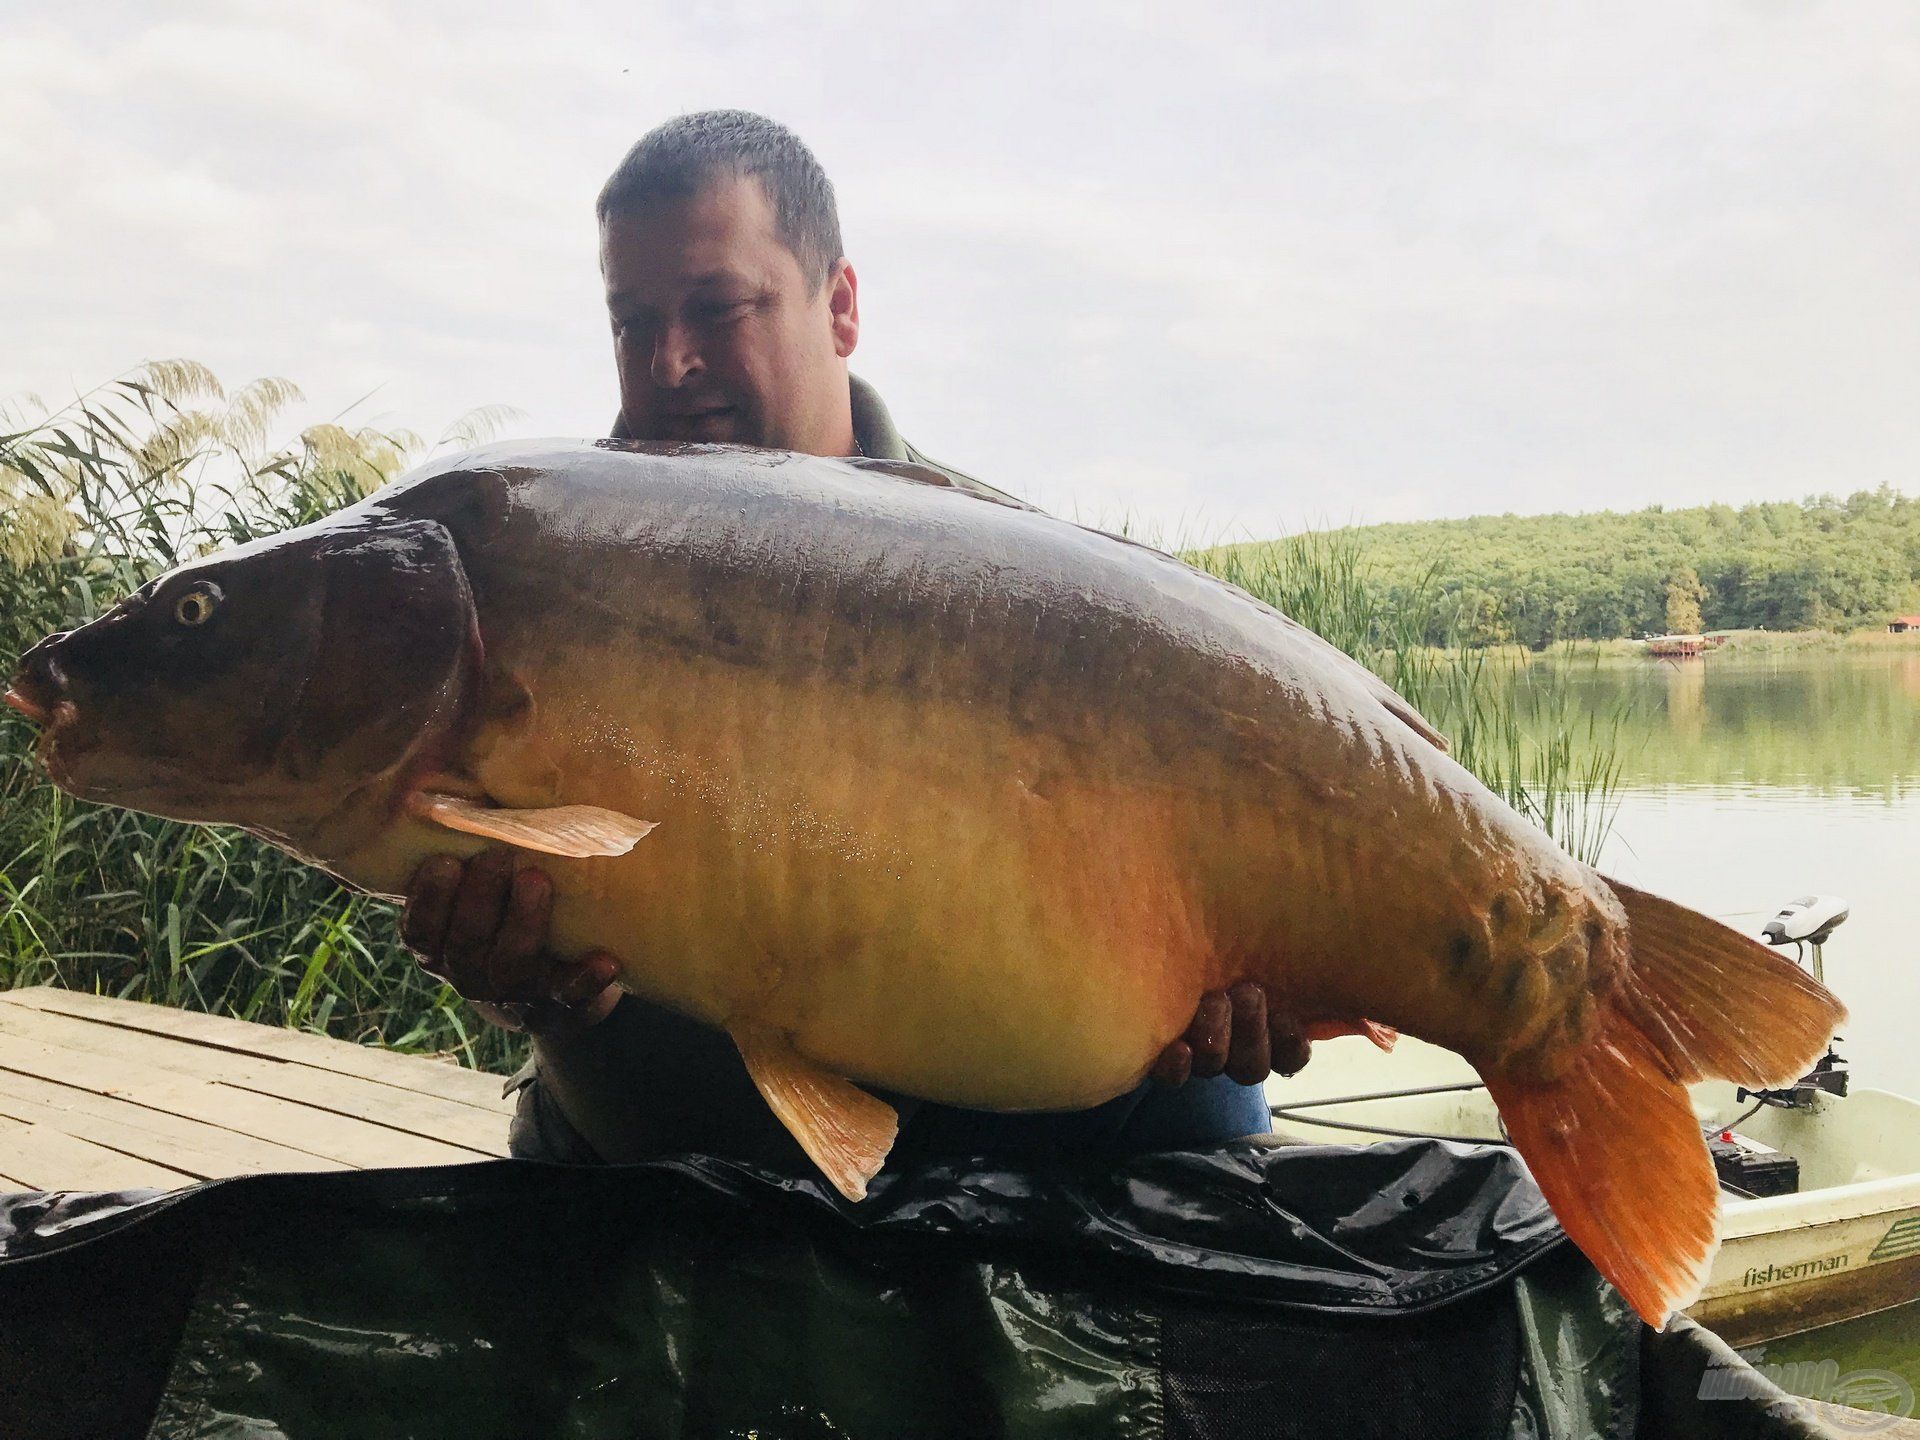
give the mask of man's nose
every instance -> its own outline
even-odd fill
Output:
[[[689,374],[699,371],[703,366],[691,329],[678,321],[660,326],[656,334],[651,367],[651,379],[657,387],[669,389],[679,387]]]

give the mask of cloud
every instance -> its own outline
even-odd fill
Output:
[[[1911,481],[1920,444],[1920,274],[1910,139],[1920,128],[1920,13],[1898,0],[1838,6],[1578,4],[1524,12],[1486,2],[1423,10],[1383,4],[1065,7],[749,3],[654,9],[579,0],[532,24],[521,7],[193,0],[165,8],[88,4],[14,23],[0,108],[0,271],[12,279],[0,391],[63,392],[153,355],[193,354],[234,382],[269,372],[296,379],[325,414],[373,390],[372,410],[431,434],[471,406],[503,400],[526,412],[525,433],[598,432],[616,403],[594,256],[590,198],[619,155],[650,123],[687,108],[741,103],[781,117],[808,139],[836,177],[867,319],[856,367],[880,384],[909,435],[941,457],[1079,514],[1276,528],[1313,520],[1729,500]]]

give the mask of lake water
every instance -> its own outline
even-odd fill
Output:
[[[1787,901],[1811,892],[1838,894],[1852,903],[1852,913],[1825,950],[1827,980],[1853,1011],[1842,1048],[1859,1083],[1920,1096],[1920,1053],[1912,1024],[1920,1015],[1920,650],[1834,650],[1749,658],[1727,655],[1682,662],[1639,660],[1572,669],[1565,679],[1585,706],[1605,716],[1626,709],[1620,732],[1622,783],[1618,810],[1599,865],[1606,873],[1680,900],[1752,934]]]
[[[1600,863],[1604,872],[1687,903],[1752,934],[1787,901],[1810,892],[1838,894],[1852,903],[1852,913],[1825,949],[1826,980],[1852,1010],[1839,1050],[1851,1063],[1856,1084],[1920,1096],[1920,814],[1920,649],[1804,651],[1774,656],[1721,655],[1688,662],[1630,661],[1571,667],[1563,676],[1585,708],[1607,717],[1626,709],[1620,732],[1623,789]],[[1842,1375],[1896,1377],[1920,1392],[1920,1301],[1912,1305],[1766,1346],[1764,1363],[1835,1364]]]

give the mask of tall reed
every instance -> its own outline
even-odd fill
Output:
[[[468,1064],[496,1068],[516,1063],[516,1038],[478,1023],[451,989],[423,972],[398,944],[391,906],[347,891],[319,872],[237,830],[187,825],[71,800],[48,783],[31,757],[32,727],[11,711],[0,711],[0,988],[49,983],[428,1052],[450,1052]],[[268,447],[268,428],[299,392],[285,381],[261,380],[228,395],[204,367],[174,360],[146,365],[55,410],[27,398],[0,416],[0,675],[41,635],[86,622],[152,576],[210,549],[304,523],[369,494],[427,448],[415,434],[326,424],[309,427],[289,446]],[[483,439],[499,413],[481,411],[450,431],[442,442],[465,445]]]
[[[1569,680],[1576,661],[1538,662],[1523,650],[1429,645],[1427,637],[1452,630],[1443,572],[1437,565],[1396,602],[1377,581],[1350,533],[1309,532],[1264,545],[1197,548],[1186,558],[1279,609],[1377,671],[1448,739],[1453,757],[1581,860],[1596,862],[1617,810],[1624,709],[1595,712],[1583,709]]]

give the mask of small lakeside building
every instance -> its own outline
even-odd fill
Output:
[[[1724,633],[1709,634],[1649,636],[1642,642],[1649,655],[1662,658],[1696,658],[1725,644],[1727,637]]]

